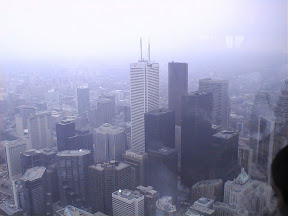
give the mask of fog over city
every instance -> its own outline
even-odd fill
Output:
[[[288,135],[287,0],[157,0],[153,1],[111,0],[104,1],[90,0],[51,0],[47,1],[31,0],[0,0],[0,215],[74,215],[124,215],[223,216],[256,216],[285,215],[288,210],[288,196],[282,207],[276,205],[280,198],[286,199],[285,194],[276,194],[288,185],[280,183],[288,181],[288,177],[282,174],[287,167],[283,161],[286,156]]]

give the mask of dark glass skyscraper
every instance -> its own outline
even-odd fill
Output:
[[[57,164],[58,180],[60,193],[60,197],[61,205],[65,206],[66,205],[71,204],[77,206],[87,205],[88,195],[88,166],[93,165],[93,160],[91,152],[88,150],[65,150],[57,154]]]
[[[188,64],[186,63],[170,62],[168,64],[168,108],[171,110],[175,110],[175,117],[176,125],[180,125],[181,123],[181,98],[183,95],[188,93]]]
[[[203,168],[205,165],[205,158],[207,158],[206,150],[209,145],[212,133],[211,135],[212,103],[212,93],[206,93],[194,92],[186,95],[182,97],[182,105],[181,138],[181,173],[182,183],[186,186],[192,187],[191,186],[198,181],[205,179],[203,175]]]
[[[58,151],[61,151],[66,150],[66,144],[67,142],[69,137],[75,136],[75,123],[74,121],[62,120],[62,121],[56,124],[56,128],[57,144]]]
[[[163,147],[156,150],[148,150],[148,185],[150,185],[162,195],[176,197],[177,187],[177,153],[176,149],[171,148],[167,147]]]
[[[159,143],[159,142],[164,146],[170,147],[171,148],[175,148],[175,111],[173,110],[162,109],[158,109],[145,113],[145,146],[146,152],[150,149],[155,149],[154,143]]]

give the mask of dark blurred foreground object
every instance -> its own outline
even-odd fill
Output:
[[[272,163],[272,185],[275,191],[275,193],[277,197],[277,205],[279,212],[280,210],[281,215],[285,216],[288,215],[288,171],[287,173],[288,167],[288,146],[285,146],[276,156]]]

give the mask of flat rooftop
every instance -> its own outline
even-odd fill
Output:
[[[51,155],[52,155],[57,153],[58,152],[54,150],[49,148],[42,148],[44,149],[39,149],[39,151],[43,154],[48,155],[46,156]]]
[[[129,167],[130,165],[125,163],[112,160],[112,161],[107,162],[99,163],[98,164],[89,166],[89,168],[94,169],[99,171],[103,171],[105,168],[106,167],[110,167],[115,166],[116,171],[117,170],[120,170],[124,168]]]
[[[83,210],[70,205],[69,205],[65,207],[64,208],[57,211],[56,214],[56,215],[61,216],[67,216],[65,215],[74,216],[93,216],[93,214]]]
[[[26,150],[25,152],[21,153],[26,156],[32,156],[42,153],[38,150],[34,149],[29,149],[31,150]]]
[[[38,166],[31,168],[26,170],[26,171],[22,177],[21,179],[24,181],[33,181],[42,177],[46,170],[46,168],[42,166]]]
[[[57,152],[57,156],[81,156],[86,155],[90,153],[91,153],[91,151],[86,149],[80,149],[78,150],[65,150],[58,153]]]
[[[192,187],[192,188],[201,186],[212,185],[219,184],[223,182],[222,179],[214,179],[210,180],[205,180],[195,183]]]
[[[121,197],[123,199],[130,200],[128,201],[136,200],[140,198],[144,198],[144,195],[141,194],[130,190],[128,189],[126,189],[122,190],[120,189],[112,193],[112,197],[114,194],[114,197]]]
[[[215,137],[223,139],[229,139],[237,135],[238,135],[238,133],[233,131],[229,131],[223,130],[225,131],[221,131],[213,135],[213,137]]]
[[[95,129],[94,128],[94,132],[106,134],[116,134],[120,133],[125,132],[125,129],[121,127],[116,125],[112,125],[108,123],[106,123],[104,124],[99,127]]]
[[[159,116],[167,113],[171,113],[175,111],[171,110],[162,108],[160,109],[153,110],[151,111],[146,113],[146,114],[155,116]]]

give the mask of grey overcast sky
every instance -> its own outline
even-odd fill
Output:
[[[257,51],[283,51],[287,49],[287,1],[281,0],[191,0],[187,1],[181,0],[170,1],[166,0],[142,1],[130,0],[20,0],[0,0],[0,58],[5,59],[22,59],[88,57],[92,57],[96,59],[108,59],[115,60],[128,56],[132,59],[139,58],[139,37],[143,36],[143,47],[145,51],[148,38],[150,38],[152,55],[164,55],[169,53],[173,56],[191,52],[220,50],[225,49],[239,49]]]

